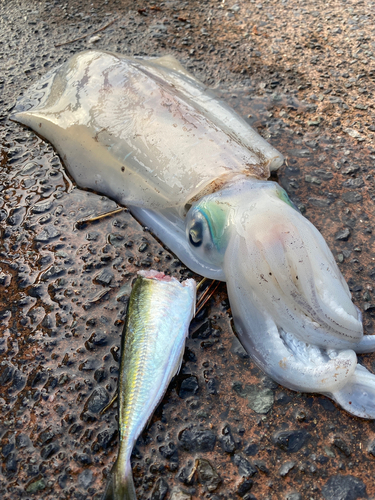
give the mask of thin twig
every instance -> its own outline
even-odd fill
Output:
[[[100,411],[100,415],[103,415],[113,404],[118,398],[118,392],[117,390],[111,401]]]
[[[207,280],[208,282],[208,278],[204,277],[198,284],[196,287],[196,291],[200,291],[199,290],[203,285]]]
[[[114,23],[115,22],[121,17],[119,16],[117,17],[104,26],[98,29],[90,34],[87,34],[72,40],[58,44],[55,45],[55,48],[63,46],[86,38],[86,37],[95,35],[95,34],[104,30]]]
[[[89,217],[85,219],[81,219],[75,222],[77,223],[75,224],[77,229],[80,229],[80,227],[97,221],[110,216],[114,215],[123,211],[127,208],[123,207],[109,212],[106,212],[94,217]]]
[[[199,298],[197,304],[197,309],[195,315],[196,317],[202,309],[210,298],[212,297],[220,285],[220,281],[212,281],[212,282],[209,286],[202,294]]]

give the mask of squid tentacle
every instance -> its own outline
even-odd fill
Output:
[[[331,348],[323,348],[311,343],[307,343],[296,336],[295,332],[286,331],[276,323],[268,308],[264,306],[262,293],[249,287],[248,278],[240,265],[248,251],[248,245],[242,237],[237,235],[229,242],[224,261],[224,268],[226,272],[228,292],[236,331],[245,348],[261,368],[279,383],[293,390],[308,392],[315,392],[328,396],[351,414],[365,418],[375,418],[375,376],[357,363],[356,355],[353,349],[336,350]],[[353,345],[363,347],[367,343],[362,340]],[[258,261],[266,262],[260,256]]]

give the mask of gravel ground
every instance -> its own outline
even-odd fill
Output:
[[[95,1],[3,1],[0,6],[0,153],[0,325],[0,362],[1,448],[0,498],[100,499],[117,452],[116,406],[101,416],[100,411],[116,391],[120,339],[131,283],[138,268],[156,267],[181,278],[192,274],[125,211],[89,226],[76,221],[115,208],[115,203],[103,197],[74,188],[53,148],[33,133],[7,119],[17,97],[49,69],[83,49],[95,47],[125,54],[154,56],[171,53],[202,81],[214,88],[287,157],[277,177],[290,197],[325,236],[364,316],[365,332],[374,334],[374,231],[375,103],[375,3],[370,1],[189,1]],[[181,373],[173,382],[151,422],[138,441],[133,454],[133,470],[139,499],[255,499],[324,500],[374,498],[375,428],[373,422],[353,418],[322,396],[294,393],[275,384],[252,363],[233,334],[226,291],[224,283],[193,323]],[[365,355],[360,362],[374,371],[375,356]]]

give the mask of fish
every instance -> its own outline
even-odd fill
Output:
[[[299,211],[282,188],[268,177],[283,164],[283,156],[211,90],[192,75],[172,55],[155,58],[133,58],[99,50],[76,53],[65,63],[49,72],[20,98],[14,110],[13,119],[31,128],[55,147],[70,174],[79,187],[99,192],[126,206],[137,220],[148,228],[191,270],[208,278],[225,281],[237,336],[254,361],[275,381],[292,390],[325,394],[350,413],[363,418],[375,418],[375,376],[358,362],[356,353],[375,352],[375,335],[364,335],[361,312],[353,303],[349,289],[322,235]]]
[[[129,299],[126,321],[122,338],[122,353],[118,388],[119,428],[120,442],[117,460],[111,472],[103,500],[137,500],[132,474],[130,459],[135,442],[163,397],[173,376],[179,371],[183,357],[185,341],[189,331],[189,325],[195,311],[196,284],[193,278],[180,282],[175,278],[154,270],[139,271]]]

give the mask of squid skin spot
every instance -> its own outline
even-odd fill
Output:
[[[296,277],[297,281],[299,279],[297,275]]]
[[[123,165],[121,168],[122,173],[123,172],[125,171],[125,167]]]
[[[272,276],[272,274],[273,273],[269,272],[269,276]]]

